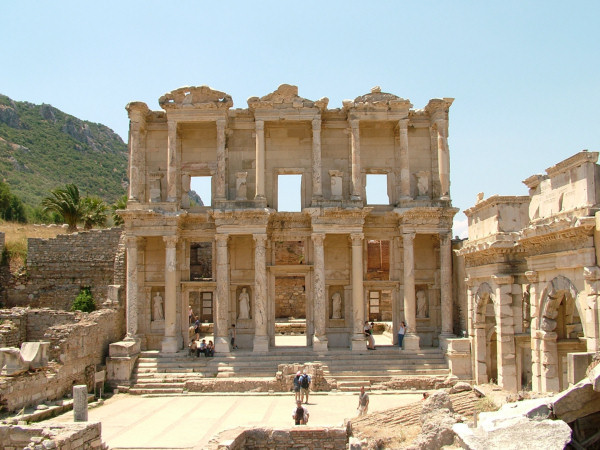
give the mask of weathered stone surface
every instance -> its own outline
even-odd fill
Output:
[[[558,394],[553,399],[552,406],[554,414],[557,418],[569,423],[581,417],[600,411],[600,392],[594,390],[591,381],[585,380]]]
[[[463,382],[459,382],[450,388],[449,393],[450,394],[458,393],[459,392],[468,391],[473,389],[471,385],[469,383]]]

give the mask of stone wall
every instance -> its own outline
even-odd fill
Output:
[[[345,428],[328,428],[304,426],[300,426],[294,428],[284,429],[256,428],[242,431],[236,438],[219,442],[218,448],[233,450],[249,448],[259,450],[263,449],[286,448],[319,449],[347,449],[348,436]]]
[[[21,343],[25,341],[27,333],[27,324],[26,309],[13,309],[11,310],[0,310],[0,323],[2,326],[0,329],[0,341],[2,347],[20,347]]]
[[[34,340],[26,332],[19,341],[43,340],[50,342],[49,355],[50,365],[42,371],[28,372],[16,377],[0,377],[0,407],[12,411],[47,400],[58,399],[69,393],[74,384],[87,384],[89,389],[93,389],[93,381],[96,365],[103,364],[110,343],[117,341],[123,336],[123,327],[122,312],[113,310],[102,310],[91,313],[70,313],[58,311],[25,309],[21,319],[27,323],[26,329],[31,331]],[[0,316],[5,315],[5,311],[0,311]]]
[[[84,286],[89,286],[98,305],[107,299],[108,286],[124,280],[124,262],[123,249],[120,244],[121,228],[114,228],[70,234],[60,235],[52,239],[44,239],[32,238],[28,240],[27,276],[14,280],[7,288],[6,306],[17,306],[46,307],[62,310],[69,310],[73,301]]]
[[[102,442],[101,435],[101,423],[75,423],[69,424],[53,423],[49,424],[21,425],[8,425],[0,424],[0,450],[29,449],[55,449],[59,450],[84,449],[104,450],[109,448]]]

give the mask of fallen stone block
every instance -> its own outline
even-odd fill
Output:
[[[600,392],[594,390],[592,384],[588,379],[580,382],[568,389],[558,394],[553,400],[552,406],[555,417],[568,423],[585,416],[600,411]]]

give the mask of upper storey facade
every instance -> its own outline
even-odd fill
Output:
[[[424,109],[415,110],[409,101],[375,88],[368,94],[343,102],[343,108],[327,109],[328,98],[313,101],[300,97],[296,86],[283,85],[267,96],[248,98],[248,109],[233,109],[231,96],[205,86],[180,88],[165,94],[158,101],[164,111],[151,111],[145,103],[133,102],[127,105],[130,121],[130,206],[160,203],[163,210],[197,209],[188,199],[192,177],[210,177],[212,189],[210,202],[203,198],[204,203],[216,209],[269,208],[279,210],[278,181],[280,175],[301,175],[300,207],[359,207],[372,204],[366,193],[368,175],[383,175],[387,183],[387,205],[378,204],[376,209],[450,206],[448,134],[448,111],[453,99],[432,99]]]

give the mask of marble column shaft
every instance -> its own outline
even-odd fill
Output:
[[[449,232],[440,233],[440,273],[441,295],[441,319],[442,323],[441,330],[442,335],[453,335],[453,315],[452,292],[452,261],[451,238]]]
[[[324,254],[324,244],[325,234],[312,234],[312,238],[314,250],[314,291],[313,296],[314,302],[313,306],[314,310],[314,315],[315,337],[320,341],[326,340],[326,312],[325,279]]]
[[[253,237],[255,244],[255,271],[254,304],[253,316],[255,325],[255,336],[266,339],[268,334],[267,321],[267,284],[266,261],[266,242],[267,238],[266,234],[255,234]]]
[[[359,120],[350,120],[351,132],[351,156],[352,178],[352,185],[351,198],[358,201],[361,197],[361,174],[360,151],[360,133]]]
[[[129,200],[138,201],[143,201],[144,188],[145,184],[144,176],[145,172],[145,158],[144,156],[146,133],[145,123],[135,122],[130,122],[129,145],[130,160],[129,175],[130,182],[129,187]]]
[[[352,296],[353,318],[353,350],[357,342],[362,343],[361,347],[364,349],[366,345],[364,341],[364,325],[365,317],[364,308],[363,275],[363,243],[364,235],[361,233],[354,233],[350,235],[352,246]]]
[[[406,199],[411,197],[410,188],[410,161],[408,143],[408,119],[403,119],[398,122],[399,126],[400,150],[400,176],[401,198]]]
[[[437,130],[438,154],[438,165],[441,193],[441,198],[449,198],[449,187],[450,183],[449,178],[450,162],[447,139],[447,134],[448,120],[436,120]]]
[[[256,198],[260,199],[265,198],[265,144],[264,125],[264,121],[258,120],[255,123],[256,145],[256,151],[255,155],[256,163],[256,171],[255,175],[256,179]]]
[[[174,352],[178,351],[176,337],[176,329],[177,283],[177,250],[176,245],[178,240],[177,236],[162,236],[165,243],[165,296],[164,300],[165,320],[164,338],[162,348],[163,352]]]
[[[322,169],[321,156],[321,119],[314,119],[312,122],[312,138],[313,136],[312,145],[312,179],[313,185],[312,189],[313,193],[313,197],[322,197],[322,180],[321,173]]]
[[[172,202],[177,201],[179,171],[178,162],[178,157],[177,126],[177,122],[169,119],[168,124],[168,156],[167,179],[167,201]]]
[[[216,309],[215,328],[215,346],[217,352],[229,352],[228,331],[229,297],[229,286],[228,243],[229,235],[215,235],[216,243],[216,286],[217,300],[215,305]]]
[[[126,291],[126,340],[134,340],[137,338],[138,324],[138,255],[138,238],[134,236],[128,236],[126,239],[127,273]]]
[[[217,168],[215,182],[215,197],[219,200],[225,200],[226,198],[225,186],[226,174],[226,167],[225,130],[226,122],[223,118],[216,121],[217,133]]]
[[[414,262],[414,243],[415,233],[402,233],[403,243],[404,259],[403,263],[404,267],[404,307],[405,321],[408,326],[407,335],[412,334],[416,334],[417,330],[416,313],[415,285]]]

